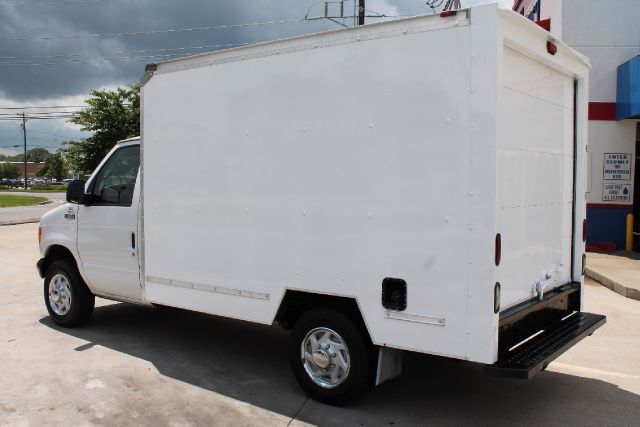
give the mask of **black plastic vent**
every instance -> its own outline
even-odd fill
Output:
[[[382,282],[382,306],[387,309],[401,311],[405,310],[407,305],[407,284],[403,279],[393,278],[385,278]]]

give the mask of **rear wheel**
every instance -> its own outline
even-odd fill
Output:
[[[82,279],[73,264],[66,260],[58,260],[51,263],[45,276],[44,285],[44,298],[46,307],[52,319],[59,325],[67,327],[72,327],[81,325],[87,322],[93,311],[95,302],[95,298]]]
[[[294,325],[291,336],[290,351],[290,359],[293,371],[298,383],[313,399],[335,405],[343,404],[364,394],[373,385],[372,370],[372,347],[363,330],[355,325],[351,319],[336,310],[328,309],[317,309],[303,315]]]

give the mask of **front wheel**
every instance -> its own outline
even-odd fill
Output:
[[[51,263],[45,276],[44,285],[44,296],[45,304],[51,318],[59,325],[66,327],[71,327],[78,326],[87,322],[93,311],[95,302],[95,298],[82,279],[74,266],[69,262],[65,260],[58,260]]]
[[[299,384],[313,399],[330,404],[339,405],[355,399],[365,393],[373,385],[372,370],[372,347],[361,328],[355,326],[352,320],[340,312],[330,309],[317,309],[303,315],[295,324],[291,335],[290,350],[290,359],[295,378]]]

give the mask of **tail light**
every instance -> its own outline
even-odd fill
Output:
[[[583,242],[586,242],[587,236],[587,220],[585,219],[583,220],[582,231],[582,238]]]
[[[501,257],[501,234],[497,232],[495,239],[495,265],[498,266],[500,265]]]

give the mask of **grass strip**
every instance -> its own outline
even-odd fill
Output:
[[[0,208],[9,207],[25,206],[29,206],[39,204],[47,201],[48,199],[44,197],[14,195],[0,194]]]

